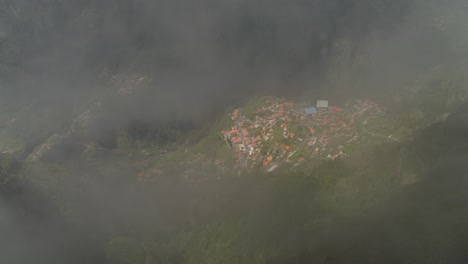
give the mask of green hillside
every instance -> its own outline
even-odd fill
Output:
[[[364,125],[366,130],[376,135],[365,134],[360,124],[358,128],[363,138],[353,144],[343,146],[347,154],[335,159],[325,157],[309,158],[298,165],[286,163],[272,173],[263,168],[239,168],[235,149],[230,148],[220,131],[232,125],[232,110],[227,111],[217,121],[206,124],[206,128],[180,135],[180,140],[162,146],[151,147],[151,139],[141,139],[119,128],[113,148],[102,146],[92,134],[69,135],[69,127],[50,137],[30,154],[18,172],[21,177],[30,181],[51,199],[61,214],[77,228],[93,228],[98,232],[92,242],[106,248],[109,259],[131,263],[275,263],[312,261],[329,258],[340,260],[351,257],[346,249],[361,250],[365,248],[338,241],[339,231],[365,216],[371,226],[380,226],[388,221],[387,217],[405,217],[409,223],[394,224],[395,232],[402,232],[416,220],[420,211],[412,206],[417,200],[406,201],[406,196],[418,196],[421,189],[437,192],[438,188],[450,188],[437,185],[438,178],[430,175],[442,169],[452,153],[463,154],[463,137],[447,137],[452,126],[463,120],[466,107],[462,99],[445,101],[453,91],[447,90],[448,97],[439,96],[437,102],[447,106],[442,109],[427,109],[421,104],[410,103],[410,108],[398,103],[386,107],[385,113]],[[433,236],[420,245],[423,236],[410,237],[400,245],[412,244],[432,248],[432,242],[445,237],[445,231],[430,231]],[[419,248],[405,256],[420,259],[431,258],[431,255],[421,255],[424,249]],[[414,96],[420,101],[425,92],[434,92],[433,85],[418,91]],[[343,235],[352,240],[364,226],[360,222],[355,232]],[[377,136],[384,133],[392,135],[399,140]],[[290,132],[300,134],[299,122]],[[391,237],[384,236],[381,243],[392,243]],[[427,94],[428,105],[434,103],[434,96]],[[285,143],[281,140],[269,142],[274,145]],[[428,201],[426,206],[439,206]],[[382,208],[398,208],[388,212]],[[339,122],[340,113],[333,113]],[[376,252],[375,259],[385,252]],[[79,126],[75,120],[70,127]],[[85,192],[87,197],[78,199]],[[409,203],[402,206],[400,200]],[[440,115],[446,116],[442,122]],[[411,229],[404,232],[417,232]]]

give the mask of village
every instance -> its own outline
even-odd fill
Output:
[[[315,106],[294,103],[283,99],[271,99],[265,101],[263,105],[251,113],[245,112],[241,109],[235,109],[231,116],[233,124],[229,130],[221,132],[224,139],[230,148],[234,150],[237,160],[237,166],[239,170],[260,168],[268,172],[272,172],[284,164],[289,164],[293,166],[297,166],[307,161],[332,160],[341,158],[350,154],[360,143],[373,135],[364,128],[368,121],[385,115],[384,109],[376,103],[370,100],[350,100],[344,108],[331,105],[325,100],[318,100]]]

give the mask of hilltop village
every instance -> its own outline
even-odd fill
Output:
[[[359,143],[374,135],[365,129],[367,122],[385,114],[384,109],[376,103],[370,100],[350,100],[345,107],[331,106],[327,100],[318,100],[315,106],[303,105],[280,99],[270,99],[265,101],[263,105],[253,111],[245,111],[241,109],[235,109],[231,116],[233,124],[229,130],[220,131],[228,146],[233,149],[238,160],[237,165],[239,169],[250,169],[262,167],[266,172],[271,172],[284,164],[289,164],[296,166],[307,161],[322,160],[334,160],[350,154]]]

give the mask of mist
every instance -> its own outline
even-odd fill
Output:
[[[359,153],[358,157],[371,153],[373,163],[398,169],[390,180],[374,165],[349,161],[310,168],[278,177],[251,176],[224,177],[213,167],[181,171],[188,164],[207,164],[208,154],[194,162],[185,156],[197,151],[202,142],[210,142],[227,112],[261,96],[273,96],[310,102],[324,98],[340,106],[350,98],[370,98],[389,108],[399,105],[389,113],[409,111],[426,103],[425,91],[437,81],[448,87],[465,87],[468,35],[467,3],[463,0],[439,1],[402,0],[357,1],[339,0],[253,0],[171,0],[85,0],[0,0],[0,146],[21,145],[12,156],[21,165],[0,175],[7,179],[0,194],[0,228],[8,238],[0,240],[0,261],[7,263],[133,263],[113,259],[122,242],[135,257],[142,248],[146,263],[202,263],[207,260],[197,253],[198,240],[213,239],[207,234],[241,233],[228,244],[233,248],[249,237],[255,242],[241,246],[259,263],[379,263],[388,256],[387,263],[424,263],[424,247],[408,254],[408,248],[418,246],[423,237],[433,231],[436,238],[423,246],[431,249],[437,241],[454,246],[441,248],[433,263],[460,263],[467,258],[461,252],[465,245],[465,238],[453,238],[450,230],[440,231],[431,229],[467,216],[462,212],[450,214],[447,219],[436,218],[446,210],[439,200],[425,201],[420,196],[450,194],[456,204],[465,199],[459,187],[464,185],[464,149],[456,151],[456,143],[442,141],[445,136],[462,143],[467,137],[457,138],[466,125],[462,119],[464,94],[441,103],[445,112],[453,115],[442,121],[424,112],[424,122],[436,124],[418,127],[411,137],[394,145],[387,144]],[[332,188],[313,178],[321,174],[382,175],[383,180],[366,179],[370,182],[337,179]],[[406,168],[423,183],[414,187],[396,185]],[[433,212],[434,223],[420,220],[418,206],[426,201]],[[411,223],[388,221],[392,218],[424,222],[424,231],[417,233]],[[146,183],[137,177],[147,170],[162,176]],[[323,201],[348,198],[349,202],[331,206]],[[446,184],[438,186],[438,176],[451,174]],[[436,140],[433,150],[425,147],[423,140]],[[346,183],[358,190],[340,192]],[[200,176],[200,182],[191,179],[188,174]],[[246,258],[240,258],[232,263],[246,263]],[[444,147],[450,146],[445,153],[436,154]],[[372,243],[382,235],[381,245]],[[362,239],[362,246],[349,245]],[[389,225],[395,233],[383,232]],[[315,212],[321,217],[310,222]],[[313,228],[326,230],[313,234]],[[405,245],[388,250],[401,242]]]

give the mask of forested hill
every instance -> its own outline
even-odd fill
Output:
[[[153,87],[171,95],[152,98],[156,104],[184,102],[190,110],[182,111],[186,116],[194,112],[224,109],[225,105],[256,92],[292,96],[305,92],[352,93],[361,90],[383,92],[406,85],[444,63],[458,57],[466,42],[463,1],[452,1],[442,4],[438,1],[399,0],[359,1],[290,1],[287,6],[281,1],[207,1],[203,4],[186,1],[177,2],[171,1],[57,1],[1,0],[1,73],[4,92],[16,94],[21,91],[35,98],[52,98],[66,102],[95,96],[101,86],[95,84],[102,74],[139,73],[154,79]],[[179,108],[169,104],[166,111],[175,112]]]
[[[157,0],[0,0],[0,232],[0,263],[92,263],[145,264],[252,263],[265,264],[298,263],[467,263],[466,189],[468,65],[468,7],[463,0],[436,1],[410,0],[288,0],[235,0]],[[314,108],[321,99],[330,101],[330,108]]]

